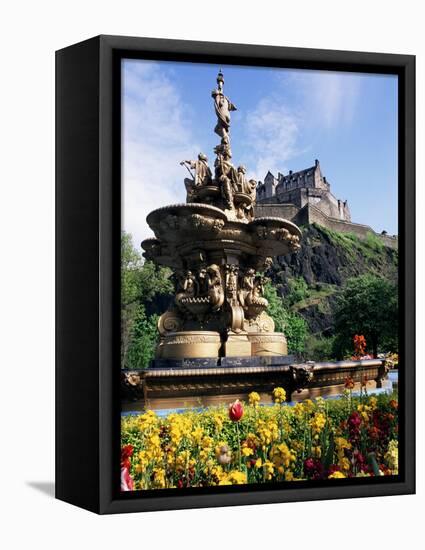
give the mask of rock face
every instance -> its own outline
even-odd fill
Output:
[[[305,318],[312,333],[329,334],[332,328],[333,320],[332,308],[338,293],[344,286],[347,279],[368,273],[385,277],[393,281],[397,281],[398,251],[387,247],[373,233],[367,240],[362,240],[354,235],[335,232],[321,226],[314,224],[302,228],[302,238],[300,251],[296,254],[281,256],[275,260],[271,272],[271,277],[280,294],[286,297],[292,302],[291,307]]]

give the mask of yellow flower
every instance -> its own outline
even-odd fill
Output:
[[[254,452],[250,447],[244,446],[242,449],[242,455],[246,457],[250,456],[254,454]]]
[[[338,464],[342,471],[349,471],[350,469],[351,464],[349,460],[345,457],[343,457],[339,459]]]
[[[272,462],[268,461],[265,461],[263,465],[263,469],[266,481],[267,480],[271,480],[273,476],[274,470],[274,465]]]
[[[223,474],[219,482],[219,485],[229,485],[242,484],[246,484],[247,482],[246,474],[244,472],[236,471],[238,470],[233,470],[227,474]]]
[[[336,437],[335,440],[335,445],[340,448],[349,449],[351,449],[352,446],[350,442],[348,442],[345,438],[341,437]]]
[[[285,401],[286,399],[286,391],[281,387],[275,387],[273,391],[273,397],[275,402],[279,404]]]
[[[375,410],[377,406],[377,398],[375,396],[371,396],[369,400],[370,409]]]
[[[312,429],[314,434],[319,434],[322,430],[326,424],[326,418],[324,414],[320,412],[316,413],[315,413],[314,417],[310,420],[310,425]]]
[[[165,470],[162,468],[155,468],[153,472],[153,483],[156,488],[162,488],[166,487],[166,477]]]
[[[303,407],[305,412],[309,414],[313,412],[315,408],[313,401],[310,399],[306,399],[303,403]]]
[[[399,457],[398,448],[398,440],[391,440],[389,443],[387,452],[386,452],[384,457],[387,462],[388,466],[392,471],[393,475],[398,473],[398,455]]]
[[[260,397],[258,393],[254,391],[255,392],[251,392],[248,397],[249,401],[249,404],[255,407],[257,406],[260,401]]]
[[[262,467],[262,459],[260,458],[258,458],[255,463],[255,467],[258,469]]]
[[[214,413],[212,419],[213,417],[213,419],[215,426],[217,432],[220,433],[223,427],[224,418],[223,414],[219,413]]]
[[[204,433],[203,429],[199,426],[198,427],[197,426],[193,432],[192,430],[191,436],[196,445],[200,445],[203,437]]]
[[[315,458],[321,458],[321,453],[322,455],[321,448],[321,447],[317,445],[312,447],[312,453]]]
[[[292,410],[297,418],[301,418],[304,414],[304,408],[302,403],[300,401],[293,406]]]
[[[333,479],[346,478],[346,477],[343,473],[339,471],[335,471],[335,472],[328,476],[328,479]]]
[[[282,467],[282,466],[286,469],[290,468],[296,459],[296,455],[294,451],[291,451],[285,443],[283,443],[273,446],[270,452],[270,459],[277,468]]]

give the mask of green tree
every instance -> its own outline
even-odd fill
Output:
[[[296,277],[288,280],[288,291],[284,299],[286,304],[290,307],[299,302],[306,299],[309,295],[309,289],[307,283],[303,277]]]
[[[334,359],[334,336],[327,337],[320,335],[311,334],[307,338],[305,342],[304,352],[303,355],[306,360],[319,361],[329,361]]]
[[[123,232],[121,240],[121,368],[145,368],[153,357],[158,338],[157,327],[158,314],[148,312],[149,306],[157,299],[162,296],[166,297],[171,295],[174,288],[170,279],[171,271],[167,268],[159,267],[149,261],[144,261],[140,253],[134,248],[131,235]]]
[[[269,282],[265,286],[264,296],[269,302],[268,312],[275,322],[275,331],[284,333],[287,339],[289,352],[298,354],[303,353],[305,341],[307,334],[307,326],[306,322],[300,315],[285,308],[282,298],[278,296],[276,289]]]
[[[398,341],[398,301],[397,286],[393,283],[384,278],[367,274],[356,278],[349,279],[345,287],[337,299],[335,310],[335,351],[338,356],[342,357],[353,349],[353,336],[358,333],[365,337],[369,350],[376,356],[379,351],[397,351]]]

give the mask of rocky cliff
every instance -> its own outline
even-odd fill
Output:
[[[367,273],[385,277],[393,281],[397,280],[398,260],[398,251],[384,245],[381,239],[372,232],[364,240],[353,234],[341,233],[313,224],[301,228],[303,233],[301,250],[296,254],[280,257],[275,261],[270,274],[273,282],[289,307],[303,316],[306,320],[312,333],[326,336],[331,334],[333,321],[332,307],[338,293],[348,279]]]

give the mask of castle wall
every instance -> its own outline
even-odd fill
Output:
[[[387,235],[378,234],[369,226],[339,219],[326,215],[318,208],[311,204],[306,204],[302,209],[293,204],[259,204],[257,203],[255,207],[255,217],[279,217],[287,219],[299,225],[308,225],[314,223],[318,224],[335,231],[354,234],[361,239],[365,239],[369,232],[379,237],[387,247],[398,250],[398,238]]]
[[[301,216],[305,221],[303,222],[309,224],[316,223],[333,230],[340,232],[354,234],[361,239],[366,239],[368,232],[378,236],[384,243],[387,246],[394,249],[398,249],[398,238],[385,235],[378,234],[369,226],[329,217],[324,214],[316,207],[310,205],[304,209],[305,211]]]
[[[255,217],[277,217],[287,219],[293,221],[296,217],[300,209],[292,204],[259,204],[257,203],[255,207]]]

